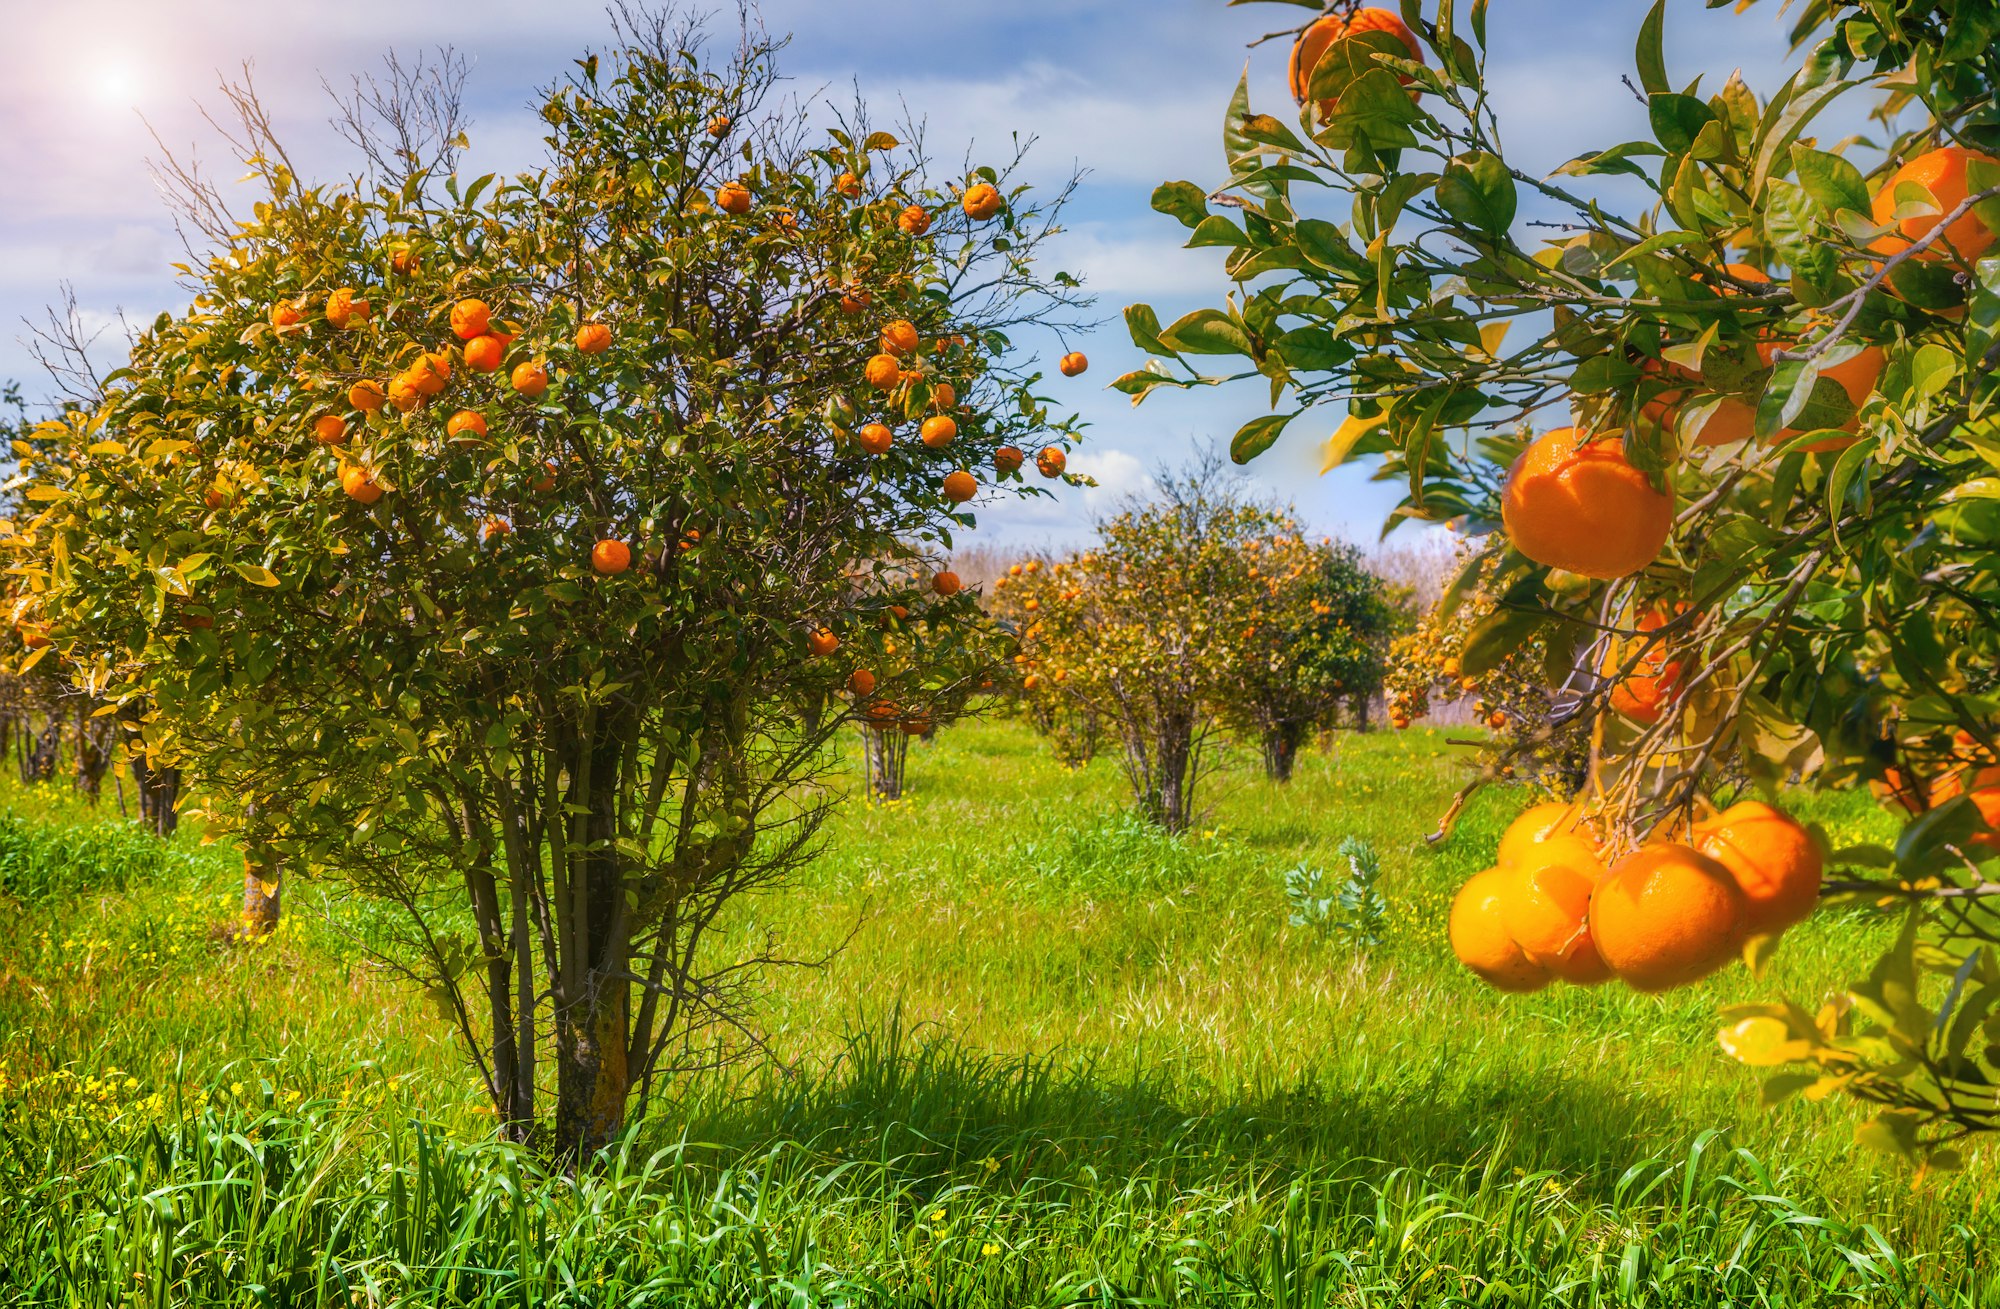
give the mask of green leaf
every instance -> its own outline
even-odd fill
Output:
[[[1557,175],[1580,176],[1603,174],[1623,173],[1646,179],[1650,176],[1646,169],[1634,161],[1638,158],[1663,156],[1666,152],[1653,141],[1635,141],[1621,144],[1602,151],[1576,157],[1554,170]]]
[[[1340,228],[1333,223],[1320,219],[1308,218],[1299,220],[1293,231],[1295,243],[1302,255],[1313,264],[1329,271],[1346,273],[1358,277],[1366,276],[1372,267],[1361,253],[1353,248]]]
[[[1693,145],[1702,128],[1715,119],[1713,112],[1705,102],[1695,97],[1671,92],[1655,92],[1648,99],[1649,118],[1655,137],[1668,152],[1677,154],[1689,150]]]
[[[1492,154],[1477,153],[1452,160],[1446,167],[1434,190],[1442,209],[1462,223],[1492,235],[1504,235],[1515,218],[1518,202],[1515,184],[1505,164]]]
[[[1238,354],[1248,356],[1252,354],[1252,343],[1241,325],[1222,311],[1210,308],[1193,311],[1179,319],[1162,333],[1160,339],[1175,353],[1218,355]]]
[[[1461,670],[1464,677],[1476,677],[1484,675],[1529,641],[1551,616],[1546,610],[1499,608],[1478,623],[1469,634],[1461,656]]]
[[[1791,152],[1794,169],[1802,188],[1830,214],[1846,209],[1865,214],[1871,211],[1871,197],[1860,170],[1851,162],[1840,156],[1801,145],[1793,145]]]
[[[1650,94],[1667,92],[1672,89],[1665,70],[1663,47],[1664,8],[1665,0],[1657,0],[1640,26],[1635,54],[1637,69],[1643,89]]]
[[[1188,228],[1196,227],[1207,215],[1206,193],[1193,182],[1183,180],[1165,183],[1154,190],[1151,201],[1152,208],[1175,218]]]
[[[1246,464],[1269,448],[1298,413],[1276,414],[1259,417],[1243,425],[1232,439],[1230,450],[1232,460],[1238,464]]]
[[[1151,354],[1164,356],[1174,352],[1160,339],[1161,327],[1156,311],[1149,304],[1139,303],[1128,306],[1123,313],[1130,337],[1135,345]]]
[[[1219,246],[1242,248],[1252,245],[1250,239],[1243,229],[1223,215],[1217,214],[1203,219],[1194,229],[1186,244],[1188,248]]]

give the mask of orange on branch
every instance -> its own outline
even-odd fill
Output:
[[[489,306],[480,299],[468,298],[457,302],[450,311],[449,324],[452,331],[462,341],[469,341],[489,333],[491,318]]]
[[[920,237],[927,234],[932,224],[932,217],[929,211],[921,205],[910,204],[897,217],[897,228],[905,234],[914,237]]]
[[[941,449],[951,444],[957,435],[957,426],[954,420],[948,416],[938,415],[926,419],[920,429],[920,439],[925,446],[934,449]]]
[[[451,372],[451,365],[448,357],[442,353],[426,352],[409,368],[409,374],[420,392],[427,397],[438,395],[448,383]]]
[[[946,569],[934,575],[931,582],[932,589],[937,596],[948,598],[957,594],[962,588],[962,581],[956,573]]]
[[[1041,475],[1051,479],[1059,477],[1064,473],[1066,466],[1066,453],[1059,447],[1049,445],[1036,454],[1036,466]]]
[[[610,347],[612,340],[612,331],[605,323],[585,323],[578,329],[575,339],[576,347],[581,354],[596,355],[605,352]]]
[[[528,361],[515,366],[510,376],[510,384],[516,392],[529,399],[538,399],[546,392],[548,385],[548,375],[545,365],[536,361]]]
[[[962,200],[962,209],[973,221],[984,221],[991,218],[1002,209],[1004,202],[999,190],[990,183],[980,182],[967,189]]]
[[[856,433],[856,438],[863,450],[871,454],[880,455],[887,453],[893,445],[893,432],[886,425],[877,422],[864,425]]]
[[[386,391],[383,385],[371,379],[364,379],[354,383],[348,390],[347,396],[350,406],[357,410],[370,413],[381,411],[386,401]]]
[[[1416,36],[1397,13],[1377,7],[1362,7],[1347,15],[1328,13],[1309,26],[1296,41],[1291,53],[1288,70],[1290,86],[1296,102],[1303,106],[1309,98],[1312,75],[1317,66],[1337,41],[1366,32],[1386,32],[1400,40],[1413,61],[1424,62],[1423,52]],[[1399,72],[1398,81],[1409,87],[1414,79]],[[1322,104],[1322,115],[1331,115],[1332,104]]]
[[[1645,475],[1625,460],[1622,439],[1615,433],[1593,440],[1578,428],[1560,428],[1538,437],[1512,465],[1503,495],[1502,517],[1513,546],[1533,561],[1591,578],[1613,579],[1639,571],[1655,560],[1672,531],[1674,496],[1655,490]]]
[[[941,491],[945,498],[954,504],[962,504],[972,499],[977,493],[977,482],[969,471],[961,469],[948,474],[941,483]]]
[[[314,420],[313,427],[314,438],[319,443],[329,445],[339,444],[346,439],[346,421],[339,416],[331,413],[321,415]]]
[[[303,321],[303,312],[296,303],[281,301],[271,305],[269,311],[269,320],[272,326],[278,328],[286,328],[294,326]]]
[[[372,505],[382,498],[383,490],[368,471],[359,465],[349,465],[341,473],[340,481],[343,491],[351,498],[365,505]]]
[[[1589,917],[1595,947],[1614,972],[1636,990],[1652,993],[1690,984],[1720,969],[1735,957],[1745,935],[1746,899],[1728,868],[1692,847],[1676,843],[1648,844],[1619,862],[1597,886],[1591,898]]]
[[[400,412],[409,413],[421,405],[425,397],[418,377],[414,373],[406,372],[393,377],[388,388],[388,401]]]
[[[995,469],[1003,475],[1016,473],[1023,465],[1025,458],[1024,453],[1018,448],[1010,445],[1000,447],[994,452],[993,461]]]
[[[884,353],[872,356],[866,366],[864,375],[867,382],[876,389],[886,391],[892,390],[900,383],[902,372],[900,364],[894,355]]]
[[[1558,978],[1578,984],[1595,984],[1612,976],[1595,946],[1589,924],[1589,907],[1593,890],[1606,871],[1587,841],[1574,837],[1559,837],[1534,846],[1514,869],[1515,881],[1500,897],[1501,924],[1529,960]]]
[[[864,698],[873,694],[877,684],[876,674],[867,669],[855,669],[848,678],[847,685],[851,694],[857,697]]]
[[[837,635],[828,628],[820,627],[809,633],[807,637],[808,652],[815,657],[823,657],[833,653],[840,647],[840,641]]]
[[[460,440],[470,434],[473,439],[462,441],[466,444],[476,443],[476,439],[485,437],[488,433],[488,425],[483,415],[474,410],[460,410],[452,415],[446,425],[446,435],[453,440]]]
[[[325,314],[328,322],[337,329],[357,328],[369,320],[372,310],[370,303],[364,299],[358,299],[355,290],[350,287],[344,287],[331,292],[326,303]]]
[[[953,384],[946,382],[939,382],[933,385],[931,403],[933,408],[940,411],[950,410],[956,405],[957,394]]]
[[[505,350],[505,343],[501,337],[491,333],[474,336],[463,348],[463,357],[467,367],[478,373],[490,373],[502,366]]]
[[[1065,377],[1075,377],[1080,375],[1088,369],[1088,359],[1082,352],[1071,352],[1063,356],[1059,363],[1059,369]]]
[[[752,195],[749,189],[740,182],[729,182],[717,190],[715,198],[717,207],[727,214],[741,216],[750,210],[752,203]]]
[[[1749,800],[1734,805],[1692,829],[1696,847],[1730,871],[1745,899],[1745,929],[1748,936],[1780,931],[1806,919],[1817,905],[1823,872],[1823,857],[1810,832],[1786,814],[1765,802]]]
[[[906,320],[893,320],[883,328],[880,340],[884,353],[908,354],[916,351],[921,343],[917,328]]]
[[[1975,161],[2000,168],[2000,159],[1956,145],[1931,150],[1906,162],[1889,177],[1873,197],[1872,216],[1876,224],[1894,227],[1870,247],[1877,253],[1891,257],[1931,234],[1974,191],[1968,179],[1969,166]],[[1995,234],[1973,211],[1966,211],[1912,258],[1929,262],[1954,257],[1969,263],[1979,258],[1994,244]],[[1937,211],[1897,218],[1897,209],[1906,203],[1922,203],[1926,191]],[[1909,190],[1900,199],[1897,192],[1907,186]]]
[[[853,199],[859,197],[862,192],[862,185],[859,178],[849,170],[840,174],[835,181],[833,188],[835,192],[845,198]]]
[[[623,541],[607,537],[596,542],[591,551],[591,565],[599,575],[614,575],[622,573],[630,567],[632,556],[631,548]]]
[[[1671,621],[1673,615],[1664,609],[1656,608],[1648,612],[1638,623],[1639,636],[1630,643],[1612,642],[1600,672],[1606,677],[1616,676],[1630,659],[1640,643],[1652,640],[1629,674],[1617,680],[1607,700],[1611,708],[1634,721],[1650,725],[1658,722],[1678,694],[1684,671],[1681,661],[1669,658],[1663,644],[1650,636]]]
[[[1551,973],[1531,960],[1508,932],[1504,922],[1504,903],[1519,892],[1520,873],[1517,869],[1495,867],[1476,874],[1463,885],[1453,900],[1448,921],[1448,935],[1455,957],[1479,977],[1498,990],[1517,993],[1541,990],[1551,981]]]

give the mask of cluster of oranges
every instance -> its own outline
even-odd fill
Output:
[[[1893,767],[1886,769],[1881,780],[1870,785],[1882,802],[1896,806],[1912,816],[1920,815],[1962,796],[1968,798],[1989,827],[2000,828],[2000,759],[1967,730],[1957,729],[1941,766],[1929,776]],[[1976,833],[1966,843],[1982,851],[2000,849],[2000,833]]]
[[[1734,805],[1687,830],[1686,839],[1653,841],[1607,866],[1580,805],[1552,802],[1531,806],[1510,825],[1500,841],[1495,866],[1473,876],[1460,890],[1449,914],[1449,936],[1455,955],[1496,990],[1536,991],[1557,979],[1587,986],[1617,977],[1638,992],[1657,992],[1693,983],[1727,964],[1749,938],[1777,934],[1809,916],[1818,900],[1824,858],[1814,837],[1781,810],[1753,799]]]
[[[892,700],[876,695],[879,684],[878,674],[871,668],[857,663],[849,672],[845,681],[846,688],[868,725],[884,730],[898,726],[908,735],[921,735],[931,730],[932,721],[929,715],[920,711],[906,712]],[[831,627],[822,625],[807,632],[806,643],[809,654],[817,659],[828,658],[844,648],[841,638]],[[949,601],[964,591],[964,582],[957,573],[948,568],[932,573],[927,588],[936,601]],[[884,630],[892,633],[911,618],[911,609],[906,605],[894,602],[880,612],[880,623]],[[893,635],[880,644],[880,653],[887,658],[895,657],[899,649]]]

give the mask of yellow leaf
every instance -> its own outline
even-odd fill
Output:
[[[1354,446],[1363,436],[1386,421],[1388,414],[1386,410],[1373,418],[1359,418],[1350,414],[1336,431],[1323,445],[1320,473],[1324,475],[1345,461]]]
[[[1766,933],[1746,938],[1741,952],[1744,963],[1756,980],[1763,979],[1777,951],[1781,933]]]
[[[1806,1058],[1812,1049],[1806,1042],[1790,1038],[1787,1024],[1778,1019],[1765,1017],[1749,1017],[1717,1032],[1718,1043],[1726,1053],[1744,1064],[1752,1066],[1772,1066]]]
[[[1479,330],[1481,349],[1490,358],[1497,358],[1501,346],[1511,325],[1509,321],[1501,321],[1483,325]]]
[[[237,564],[233,566],[236,572],[246,580],[256,585],[267,587],[275,587],[280,585],[280,578],[270,570],[261,566]]]
[[[121,456],[126,453],[126,448],[122,442],[116,441],[104,441],[90,444],[85,451],[91,455],[114,456]]]
[[[60,488],[45,486],[35,486],[27,491],[26,498],[31,501],[44,502],[56,501],[65,498],[67,493]]]

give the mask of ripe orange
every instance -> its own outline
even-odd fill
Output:
[[[1538,844],[1554,837],[1575,834],[1582,822],[1582,808],[1577,804],[1558,801],[1545,801],[1528,807],[1510,823],[1500,839],[1495,861],[1501,865],[1518,864]]]
[[[869,706],[866,712],[868,718],[872,721],[878,723],[884,723],[899,719],[901,711],[899,707],[892,702],[880,701]]]
[[[1500,897],[1501,920],[1508,933],[1529,960],[1559,978],[1578,984],[1594,984],[1612,976],[1597,950],[1590,931],[1588,916],[1591,894],[1606,870],[1585,841],[1574,837],[1563,837],[1537,845],[1514,870],[1515,881]]]
[[[1648,844],[1619,862],[1597,886],[1591,897],[1589,919],[1595,944],[1607,964],[1635,990],[1652,993],[1691,983],[1723,967],[1736,953],[1745,934],[1745,899],[1729,869],[1709,856],[1681,843]]]
[[[866,365],[865,378],[869,384],[880,390],[893,390],[899,383],[901,376],[901,367],[894,355],[884,353],[872,356]]]
[[[1823,870],[1822,854],[1806,829],[1781,811],[1760,801],[1742,801],[1693,829],[1696,847],[1730,871],[1745,899],[1745,931],[1748,936],[1780,931],[1806,919],[1817,905]]]
[[[515,391],[529,399],[539,399],[547,390],[548,377],[545,365],[536,361],[528,361],[515,366],[510,376],[510,384]]]
[[[497,517],[489,517],[482,523],[481,536],[482,541],[510,535],[514,532],[511,524],[506,519]]]
[[[739,182],[729,182],[717,190],[715,199],[718,208],[726,213],[739,216],[748,213],[752,204],[752,195],[748,188]]]
[[[858,197],[862,191],[862,185],[859,179],[850,171],[841,173],[834,183],[834,189],[837,194],[850,199]]]
[[[1066,467],[1066,454],[1060,447],[1050,446],[1043,449],[1036,454],[1036,467],[1043,477],[1053,479],[1062,475]]]
[[[1975,160],[1988,164],[2000,163],[1991,156],[1955,145],[1933,150],[1908,161],[1890,176],[1873,198],[1873,219],[1879,225],[1893,225],[1893,230],[1876,241],[1871,248],[1878,254],[1893,255],[1935,230],[1946,214],[1961,205],[1972,191],[1968,181],[1968,165]],[[1954,256],[1970,264],[1992,247],[1996,234],[1969,210],[1951,223],[1940,236],[1913,257],[1930,262]],[[1922,203],[1925,190],[1935,202],[1936,211],[1896,219],[1898,205]],[[1899,200],[1897,192],[1908,184],[1910,193]]]
[[[351,407],[364,412],[377,412],[383,407],[386,397],[385,387],[371,379],[364,379],[353,384],[349,389],[347,397]]]
[[[917,351],[920,341],[918,332],[913,324],[905,320],[894,320],[885,326],[881,334],[881,345],[884,353],[907,354]]]
[[[954,571],[946,570],[933,575],[931,585],[933,590],[938,596],[948,598],[958,593],[962,588],[962,581]]]
[[[399,412],[408,413],[417,408],[425,398],[417,378],[413,373],[404,372],[391,379],[388,389],[388,400]]]
[[[1334,43],[1350,35],[1371,31],[1387,32],[1401,40],[1413,60],[1423,63],[1424,57],[1416,36],[1396,13],[1381,8],[1363,7],[1346,16],[1330,12],[1312,24],[1297,40],[1291,52],[1289,78],[1294,100],[1303,106],[1309,97],[1312,72]],[[1407,87],[1414,80],[1408,76],[1399,74],[1399,81]],[[1330,114],[1332,105],[1322,104],[1322,114]]]
[[[51,644],[45,625],[29,623],[17,623],[16,628],[24,645],[30,649],[37,649]]]
[[[1490,985],[1505,992],[1531,992],[1544,988],[1552,978],[1547,970],[1529,959],[1507,930],[1503,920],[1503,902],[1518,892],[1519,870],[1493,867],[1472,876],[1455,896],[1448,919],[1448,934],[1455,957]]]
[[[420,270],[420,261],[415,252],[406,246],[395,248],[391,256],[391,268],[397,274],[403,276],[411,275]]]
[[[426,352],[409,368],[409,374],[420,393],[427,397],[434,396],[442,391],[448,382],[451,371],[450,359],[442,353]]]
[[[839,648],[840,640],[829,628],[821,627],[810,632],[807,637],[807,644],[810,655],[821,657],[831,654]]]
[[[449,419],[446,426],[447,437],[458,440],[470,433],[474,439],[462,441],[465,444],[475,444],[477,438],[482,438],[488,435],[488,424],[481,413],[471,410],[459,410]]]
[[[206,507],[212,510],[225,508],[233,502],[233,494],[230,488],[221,482],[209,486],[204,492],[204,502]]]
[[[349,465],[341,472],[341,487],[348,496],[365,505],[372,505],[381,498],[383,491],[366,469],[358,465]]]
[[[313,429],[315,440],[326,445],[338,444],[346,439],[346,421],[335,414],[322,414],[314,420]]]
[[[867,290],[856,287],[850,287],[844,291],[839,303],[842,312],[851,315],[859,314],[867,309],[872,302],[872,295]]]
[[[490,309],[486,303],[476,298],[466,298],[456,303],[450,311],[449,324],[452,331],[462,341],[469,341],[489,333],[491,317]]]
[[[325,315],[329,323],[337,328],[358,327],[369,319],[372,307],[368,301],[356,298],[355,289],[343,286],[330,294],[326,303]]]
[[[967,189],[962,200],[963,211],[974,221],[985,221],[998,213],[1003,206],[1003,200],[998,190],[990,183],[980,182]]]
[[[1663,644],[1656,642],[1648,648],[1630,673],[1614,686],[1608,698],[1611,709],[1635,721],[1650,725],[1658,722],[1671,702],[1676,698],[1684,672],[1682,662],[1668,658]],[[1615,641],[1608,649],[1602,671],[1607,676],[1613,675],[1626,664],[1635,650]],[[1672,619],[1666,609],[1656,608],[1644,615],[1637,624],[1641,642]]]
[[[872,671],[865,669],[856,669],[850,675],[847,681],[848,690],[855,696],[862,698],[872,695],[878,682]]]
[[[600,323],[586,323],[578,329],[575,340],[576,347],[581,354],[592,355],[600,354],[608,349],[612,341],[612,331],[607,325]]]
[[[1841,386],[1857,410],[1873,392],[1886,365],[1886,355],[1876,346],[1865,346],[1849,358],[1821,369],[1820,376]],[[1859,437],[1846,438],[1828,438],[1804,447],[1808,452],[1840,450],[1855,443]],[[1807,429],[1789,426],[1774,434],[1769,443],[1776,444],[1800,435]],[[1772,364],[1779,345],[1766,343],[1758,346],[1761,359],[1767,365]],[[1860,420],[1858,414],[1842,426],[1842,431],[1858,430]]]
[[[906,717],[900,722],[901,729],[907,736],[919,736],[930,730],[931,722],[927,715],[918,714]]]
[[[709,135],[718,139],[727,134],[732,124],[732,120],[729,115],[718,113],[711,118],[706,129]]]
[[[619,539],[606,538],[594,543],[591,554],[591,563],[594,570],[601,575],[615,575],[628,570],[632,560],[631,548]]]
[[[935,409],[941,411],[951,410],[956,404],[957,398],[955,387],[947,382],[937,382],[932,389],[931,405]]]
[[[463,355],[466,366],[476,372],[489,373],[499,368],[503,361],[505,346],[501,337],[488,333],[473,337],[464,346]]]
[[[1654,561],[1672,531],[1674,496],[1655,490],[1645,476],[1625,460],[1622,440],[1616,433],[1594,440],[1577,428],[1560,428],[1538,437],[1518,458],[1509,473],[1503,496],[1503,521],[1515,548],[1533,561],[1591,578],[1612,579],[1635,573]]]
[[[539,493],[547,493],[555,488],[557,480],[558,466],[553,460],[544,460],[542,475],[529,480],[529,488]]]
[[[920,438],[925,446],[935,449],[940,449],[950,445],[957,435],[957,425],[952,418],[942,415],[927,418],[920,428]]]
[[[994,468],[1003,475],[1013,474],[1023,466],[1024,454],[1019,448],[1011,446],[1001,446],[995,452],[993,458]]]
[[[269,321],[274,328],[285,328],[295,326],[303,320],[303,313],[295,303],[281,301],[273,304],[269,310]]]
[[[961,469],[948,474],[942,481],[941,488],[943,495],[954,504],[962,504],[972,499],[977,493],[977,484],[970,472]]]
[[[1067,377],[1075,377],[1086,371],[1088,366],[1088,359],[1082,352],[1071,352],[1063,356],[1059,363],[1059,368],[1062,374]]]
[[[932,218],[928,210],[918,204],[910,204],[898,215],[897,222],[898,229],[905,234],[915,237],[926,235],[932,224]]]
[[[893,444],[893,433],[886,425],[878,422],[864,425],[856,433],[857,440],[861,447],[870,454],[879,455],[886,454]]]

